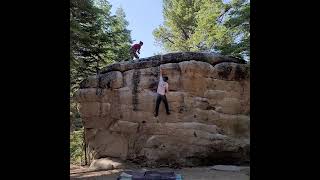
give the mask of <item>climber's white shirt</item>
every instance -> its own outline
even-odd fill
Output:
[[[166,89],[168,93],[168,83],[163,81],[162,75],[161,77],[160,75],[160,80],[158,85],[157,92],[158,94],[165,95]]]

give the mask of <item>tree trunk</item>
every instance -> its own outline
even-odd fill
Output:
[[[84,157],[85,165],[89,164],[88,163],[87,158],[87,147],[86,138],[85,134],[86,136],[85,131],[85,127],[83,133],[83,137],[84,151]]]

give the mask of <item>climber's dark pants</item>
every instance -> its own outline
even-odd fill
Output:
[[[158,94],[157,97],[156,101],[155,116],[159,115],[158,114],[159,108],[159,106],[161,102],[161,100],[164,102],[167,114],[170,114],[169,109],[169,108],[166,96],[164,95],[162,95]]]

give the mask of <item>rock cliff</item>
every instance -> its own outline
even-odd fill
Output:
[[[120,158],[124,160],[130,160],[145,165],[177,165],[188,166],[207,165],[219,163],[232,163],[249,161],[250,135],[250,74],[249,65],[238,59],[206,53],[198,53],[186,52],[184,53],[172,53],[161,56],[155,56],[131,62],[115,63],[103,69],[99,76],[89,77],[81,83],[81,87],[77,93],[76,98],[80,105],[80,112],[84,123],[86,140],[93,159],[107,157]],[[169,77],[169,92],[167,97],[171,114],[167,116],[163,103],[160,104],[159,115],[156,119],[153,115],[155,105],[157,84],[159,80],[159,69],[160,65],[163,71],[163,75]]]

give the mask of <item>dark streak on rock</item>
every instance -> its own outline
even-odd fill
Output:
[[[239,65],[238,64],[235,68],[235,72],[234,76],[235,80],[239,81],[244,79],[248,78],[249,74],[249,70],[247,66],[243,67],[242,67]]]
[[[209,106],[205,109],[208,110],[213,110],[217,109],[213,106],[207,105]]]
[[[218,69],[218,75],[223,79],[228,79],[228,77],[230,74],[232,70],[232,67],[225,64],[220,64],[222,65],[219,65],[217,69]]]
[[[139,69],[135,69],[137,70],[134,70],[132,80],[133,84],[132,95],[132,99],[133,111],[137,111],[138,109],[138,89],[140,81],[140,77],[141,73]]]

